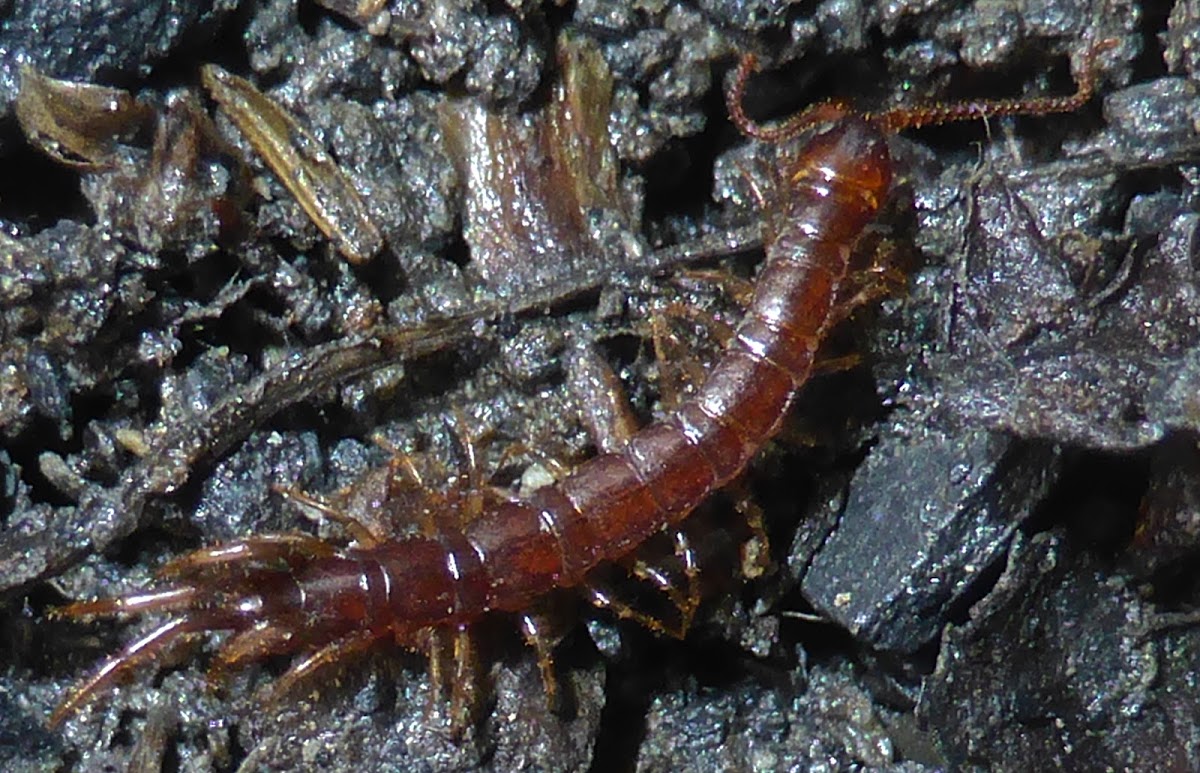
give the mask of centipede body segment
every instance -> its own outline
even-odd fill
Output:
[[[626,558],[652,535],[678,524],[704,499],[739,475],[780,427],[798,390],[810,379],[820,343],[845,314],[845,291],[853,246],[885,202],[893,177],[887,135],[911,126],[998,114],[1037,114],[1076,109],[1093,91],[1090,55],[1075,96],[1008,102],[977,102],[862,115],[836,103],[817,106],[776,129],[762,128],[745,117],[739,102],[754,61],[743,61],[729,99],[734,122],[748,135],[775,142],[815,128],[816,133],[780,172],[778,185],[762,198],[766,255],[743,319],[703,385],[671,414],[635,433],[622,449],[594,456],[558,482],[521,499],[481,498],[469,518],[434,517],[418,535],[399,538],[365,526],[354,512],[336,514],[356,539],[347,547],[304,535],[263,535],[200,551],[174,561],[163,570],[161,585],[150,592],[71,605],[61,612],[68,616],[168,613],[168,621],[107,659],[62,702],[49,721],[58,725],[125,672],[153,660],[182,637],[215,629],[233,632],[217,654],[212,668],[217,672],[276,655],[300,656],[279,682],[289,686],[323,666],[385,641],[420,650],[431,632],[455,634],[491,612],[516,613],[536,645],[537,620],[526,614],[549,592],[588,585],[591,573],[602,563]],[[399,507],[388,494],[401,471],[392,469],[376,506]],[[688,546],[677,543],[678,553],[690,562]]]

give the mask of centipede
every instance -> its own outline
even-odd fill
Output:
[[[1109,43],[1090,44],[1075,72],[1075,93],[1065,96],[941,103],[868,112],[838,101],[817,104],[782,122],[760,125],[743,111],[744,94],[758,63],[753,56],[742,57],[726,96],[731,121],[747,138],[777,146],[807,137],[776,171],[773,184],[755,192],[761,210],[765,256],[743,317],[704,382],[671,412],[630,435],[622,448],[594,455],[556,481],[522,498],[476,497],[471,518],[437,517],[422,532],[398,537],[368,523],[365,515],[306,500],[342,524],[351,538],[345,544],[300,533],[263,534],[204,548],[169,562],[146,591],[70,604],[57,612],[64,617],[164,615],[166,620],[107,658],[71,690],[48,718],[54,728],[111,690],[119,679],[155,661],[180,640],[209,632],[227,632],[210,668],[217,673],[280,656],[292,657],[291,666],[274,683],[281,694],[326,667],[387,643],[427,653],[431,636],[462,638],[473,624],[492,614],[512,615],[537,653],[548,696],[554,696],[551,643],[542,635],[536,610],[543,597],[562,590],[582,590],[594,604],[637,616],[590,583],[600,565],[625,560],[654,535],[675,530],[703,501],[738,477],[780,429],[798,393],[814,375],[821,343],[861,300],[850,259],[855,246],[884,206],[896,175],[888,144],[892,134],[926,125],[1003,116],[1037,116],[1078,110],[1092,98],[1097,81],[1095,58]],[[683,636],[696,610],[696,593],[676,591],[663,581],[680,611],[678,625],[660,628]],[[397,509],[406,499],[390,496],[402,464],[391,464],[372,507]],[[695,557],[682,532],[674,532],[673,547],[689,578],[695,575]]]

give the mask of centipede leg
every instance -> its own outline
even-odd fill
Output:
[[[352,538],[364,547],[371,547],[378,544],[382,538],[360,520],[320,499],[294,488],[276,485],[272,487],[274,491],[284,497],[303,506],[316,510],[324,516],[345,528]]]
[[[389,538],[397,529],[415,524],[422,535],[436,537],[442,525],[447,523],[456,528],[462,524],[462,506],[449,504],[445,493],[426,484],[425,477],[440,480],[449,476],[439,463],[432,471],[427,469],[428,476],[423,475],[412,454],[396,446],[380,434],[371,435],[371,441],[390,455],[383,476],[376,478],[374,490],[366,492],[370,506],[388,512],[392,522],[380,526],[387,532],[380,535],[381,541]],[[383,505],[398,500],[408,503],[403,508]],[[364,491],[357,492],[360,500]],[[446,514],[454,514],[449,520]]]
[[[457,479],[463,505],[453,510],[458,516],[457,526],[461,527],[481,516],[485,511],[488,500],[489,490],[485,483],[478,453],[480,439],[470,435],[465,415],[455,408],[453,421],[450,425],[451,433],[459,447],[461,454]]]
[[[674,554],[683,568],[685,587],[685,591],[680,591],[675,582],[659,569],[640,559],[635,560],[631,570],[634,576],[655,585],[670,601],[675,607],[679,615],[675,629],[667,625],[663,625],[673,637],[682,638],[690,627],[700,600],[699,572],[695,555],[686,535],[682,530],[677,530],[673,535]]]
[[[843,321],[859,309],[890,297],[901,295],[907,287],[907,280],[903,272],[893,267],[885,265],[874,265],[869,268],[849,274],[843,282],[844,287],[843,297],[839,298],[830,316],[830,325],[835,325]]]
[[[683,638],[687,629],[677,624],[673,625],[654,615],[646,613],[617,597],[611,589],[592,584],[584,587],[589,602],[599,608],[604,609],[614,614],[621,619],[630,620],[655,633],[670,636],[674,638]]]
[[[829,325],[833,326],[842,323],[859,309],[873,304],[886,298],[900,296],[905,292],[907,285],[905,274],[898,269],[885,263],[876,263],[870,267],[849,274],[843,282],[842,292],[829,316]],[[857,353],[833,357],[819,355],[812,367],[812,376],[822,376],[845,371],[859,366],[863,360]]]
[[[223,681],[228,673],[244,665],[288,650],[294,633],[285,627],[268,625],[242,631],[231,638],[220,648],[208,670],[207,677],[211,684],[218,684]]]
[[[729,298],[740,308],[744,310],[750,305],[754,291],[754,284],[751,280],[740,277],[724,270],[714,269],[687,269],[676,272],[675,281],[688,280],[716,287],[723,294]]]
[[[435,710],[448,686],[450,694],[449,717],[452,736],[459,738],[471,724],[479,707],[479,687],[480,679],[478,653],[469,626],[457,626],[452,628],[437,628],[429,631],[429,671],[431,686],[429,709],[430,713]]]
[[[148,592],[75,603],[53,611],[53,617],[78,619],[83,618],[141,614],[153,612],[174,612],[186,610],[192,606],[199,595],[197,589],[187,585],[182,585]]]
[[[282,563],[290,566],[309,559],[331,555],[335,549],[328,543],[314,536],[297,533],[283,533],[257,536],[196,551],[169,562],[157,571],[158,577],[164,579],[184,579],[240,564],[254,563],[265,564]]]
[[[553,627],[552,616],[535,612],[529,612],[522,615],[520,619],[521,632],[526,643],[536,651],[538,666],[548,706],[552,712],[560,712],[562,703],[562,694],[553,656],[553,650],[561,637],[550,634]]]
[[[466,728],[472,724],[480,702],[480,667],[477,646],[468,626],[461,626],[454,630],[453,652],[455,669],[450,708],[451,732],[456,737],[461,737]]]
[[[733,499],[735,508],[744,519],[751,535],[740,546],[741,574],[746,579],[755,579],[763,575],[771,568],[770,541],[765,528],[763,511],[760,505],[753,499],[753,495],[741,481],[737,481],[726,489]]]
[[[597,579],[583,586],[588,599],[593,605],[611,612],[620,618],[631,620],[656,633],[682,639],[689,629],[700,600],[699,570],[694,553],[683,531],[676,531],[672,536],[675,555],[683,568],[685,589],[681,591],[671,577],[656,566],[640,558],[634,558],[627,563],[627,569],[633,577],[650,584],[666,596],[667,600],[676,609],[676,617],[672,620],[648,613],[621,598],[612,588],[602,585]]]
[[[381,639],[376,632],[369,630],[359,630],[323,646],[292,665],[270,688],[266,699],[268,703],[277,704],[289,695],[294,695],[297,687],[319,671],[340,661],[363,653],[375,645]]]
[[[672,303],[651,321],[652,340],[659,373],[658,382],[661,408],[668,411],[676,409],[693,390],[703,383],[705,376],[705,366],[668,326],[667,319],[677,319],[701,325],[723,347],[726,335],[732,338],[732,328],[723,325],[706,313],[680,303]]]
[[[422,489],[427,488],[410,454],[393,444],[382,435],[377,433],[370,436],[370,441],[389,454],[388,465],[388,476],[389,494],[394,493],[392,487],[399,481],[406,479],[411,483]]]
[[[571,348],[567,361],[568,377],[578,404],[580,419],[598,450],[605,453],[618,453],[627,446],[629,438],[637,431],[638,423],[622,384],[609,365],[593,345],[586,344]]]
[[[497,469],[502,469],[523,457],[531,459],[548,471],[554,480],[560,480],[569,474],[571,467],[552,454],[523,442],[515,442],[507,445],[496,464]]]
[[[436,629],[430,629],[425,634],[425,647],[428,660],[428,674],[431,687],[427,712],[432,714],[446,688],[449,684],[446,665],[449,655],[444,633]]]
[[[141,638],[135,640],[108,658],[86,679],[74,688],[68,697],[55,709],[49,720],[50,727],[57,727],[69,716],[75,713],[93,696],[111,689],[122,676],[140,665],[156,660],[173,645],[189,635],[217,627],[218,620],[207,616],[194,616],[169,620]]]
[[[710,312],[676,300],[668,305],[651,320],[651,331],[656,360],[660,371],[660,387],[663,409],[674,410],[689,393],[703,383],[707,375],[707,368],[694,354],[693,345],[682,341],[670,328],[666,320],[679,320],[702,328],[705,336],[722,349],[726,349],[736,336],[735,326],[715,316]],[[676,278],[710,286],[728,298],[743,312],[749,305],[753,294],[753,283],[724,271],[710,270],[692,270],[680,273]]]

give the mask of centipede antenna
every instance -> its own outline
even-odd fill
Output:
[[[758,70],[757,56],[748,53],[741,59],[732,86],[727,94],[727,107],[732,121],[744,135],[768,143],[781,143],[798,135],[813,126],[838,120],[854,112],[847,102],[832,100],[812,105],[795,115],[774,126],[765,126],[749,118],[744,111],[743,100],[749,77]]]
[[[1114,38],[1109,38],[1089,46],[1084,53],[1079,69],[1075,74],[1076,90],[1072,95],[966,101],[913,106],[902,106],[876,113],[864,113],[863,117],[877,126],[885,133],[895,133],[912,128],[956,122],[1018,115],[1035,116],[1076,111],[1090,101],[1095,92],[1097,81],[1096,59],[1099,54],[1116,46],[1119,41]]]
[[[833,100],[815,104],[775,125],[765,126],[748,117],[744,111],[743,100],[749,77],[759,69],[755,54],[743,55],[727,97],[727,105],[732,122],[745,136],[768,143],[781,143],[795,137],[814,126],[831,122],[857,113],[888,135],[908,129],[941,124],[989,118],[1022,115],[1035,116],[1076,111],[1090,101],[1095,92],[1097,81],[1096,59],[1099,54],[1116,46],[1120,42],[1114,38],[1108,38],[1089,46],[1083,55],[1076,77],[1076,91],[1072,95],[984,100],[972,100],[911,106],[900,106],[877,112],[859,112],[842,100]]]

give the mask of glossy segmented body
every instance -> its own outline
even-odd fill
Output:
[[[681,521],[705,498],[740,474],[780,426],[797,391],[811,376],[819,344],[845,311],[844,289],[853,246],[885,200],[893,174],[885,135],[905,126],[988,113],[986,102],[962,110],[910,111],[863,117],[837,105],[820,106],[774,132],[757,127],[742,114],[738,101],[753,63],[745,61],[730,106],[736,123],[748,133],[774,141],[814,126],[827,125],[795,155],[765,207],[766,257],[743,321],[702,387],[671,414],[636,433],[622,451],[592,457],[560,481],[517,501],[491,501],[471,520],[440,519],[428,533],[397,539],[359,531],[356,544],[341,546],[299,534],[258,537],[185,557],[164,569],[164,587],[147,593],[73,605],[66,615],[171,612],[175,617],[108,659],[63,702],[51,719],[56,724],[109,685],[120,672],[151,659],[183,635],[211,630],[235,632],[218,654],[214,668],[220,670],[271,655],[303,654],[284,679],[297,679],[317,667],[382,640],[412,645],[428,630],[456,630],[494,611],[522,612],[551,591],[583,585],[598,564],[626,557],[652,535]],[[991,112],[1044,112],[1073,109],[1091,93],[1089,80],[1075,97],[1015,104]]]

